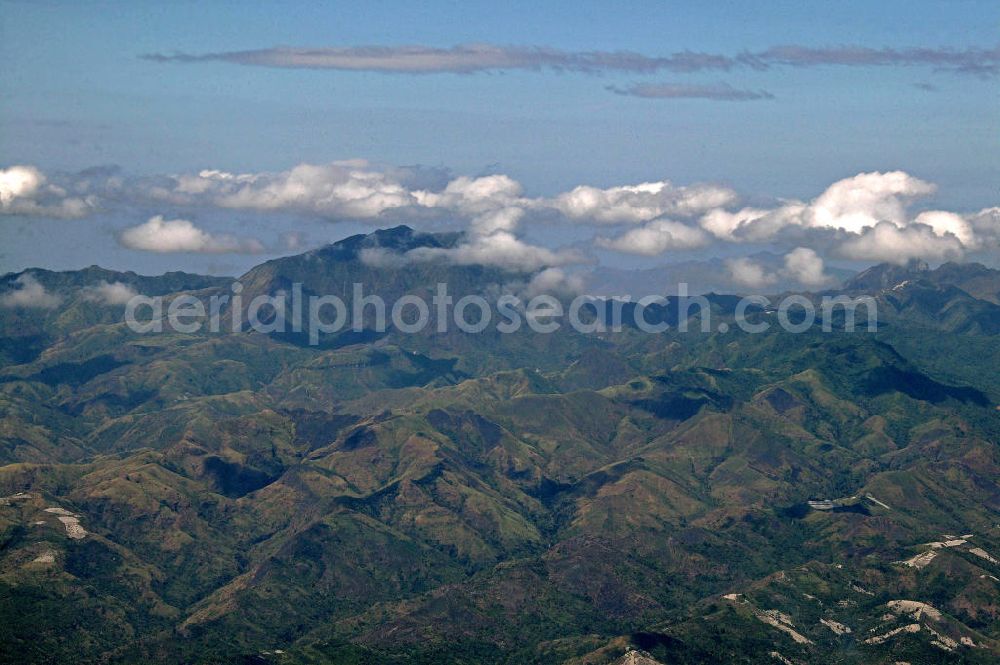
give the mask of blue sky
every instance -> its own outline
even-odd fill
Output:
[[[501,172],[520,182],[528,196],[553,196],[581,184],[603,187],[647,181],[712,182],[730,187],[747,197],[812,199],[834,182],[861,172],[902,170],[938,187],[922,205],[965,212],[996,205],[999,176],[997,78],[939,70],[932,65],[844,66],[772,66],[762,70],[556,72],[512,69],[465,74],[270,68],[223,62],[155,62],[138,57],[144,54],[200,54],[289,47],[418,46],[443,49],[469,43],[541,47],[569,53],[625,50],[654,58],[686,50],[731,56],[790,44],[818,48],[852,46],[873,48],[994,49],[999,40],[1000,8],[995,2],[631,3],[625,8],[606,3],[401,3],[90,3],[0,2],[0,90],[0,167],[28,163],[47,173],[113,164],[133,175],[173,174],[209,168],[235,172],[283,171],[299,164],[359,158],[383,165],[427,165],[470,176]],[[747,101],[686,98],[645,98],[608,92],[643,83],[680,87],[764,91],[772,98]],[[24,224],[57,222],[0,221],[0,236],[10,247],[25,236]],[[26,247],[5,252],[0,268],[15,269],[31,259]],[[133,268],[140,259],[98,250],[84,264],[108,258]],[[105,224],[126,224],[129,210],[108,215]],[[205,213],[206,222],[225,223],[225,213]],[[73,248],[56,253],[67,262]]]

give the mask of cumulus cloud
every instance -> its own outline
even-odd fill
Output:
[[[625,51],[567,51],[538,46],[509,46],[490,44],[465,44],[446,48],[417,45],[405,46],[371,46],[308,48],[283,47],[198,54],[179,52],[142,54],[141,59],[162,63],[193,63],[220,62],[250,66],[377,72],[404,74],[455,73],[523,70],[548,70],[592,73],[621,72],[651,73],[658,71],[688,72],[745,69],[766,70],[777,66],[806,67],[831,66],[867,67],[905,67],[922,66],[944,71],[989,76],[1000,73],[1000,47],[955,49],[926,47],[897,49],[848,46],[817,48],[794,45],[775,46],[761,51],[727,54],[684,51],[656,57]]]
[[[13,166],[7,169],[0,170],[0,205],[9,205],[17,198],[29,198],[35,195],[44,181],[44,177],[36,168],[28,166]]]
[[[301,164],[287,171],[278,173],[235,174],[214,170],[204,170],[195,175],[182,175],[175,178],[176,186],[171,190],[160,190],[155,193],[166,200],[181,203],[207,201],[224,208],[267,210],[303,210],[326,216],[350,218],[373,218],[389,210],[415,205],[416,201],[411,193],[385,173],[359,167],[350,163],[334,163],[325,165]]]
[[[933,261],[961,258],[964,252],[962,243],[954,235],[942,236],[935,233],[933,229],[923,225],[901,228],[890,222],[882,222],[858,235],[847,240],[839,248],[839,254],[847,258],[860,260],[882,261],[903,264],[914,258]]]
[[[600,187],[581,185],[551,196],[528,196],[518,181],[506,175],[454,176],[446,170],[415,167],[378,167],[360,159],[322,164],[300,164],[285,171],[240,173],[212,170],[161,176],[124,178],[114,169],[101,168],[49,177],[33,166],[13,166],[0,170],[0,212],[72,217],[102,209],[155,208],[163,206],[179,209],[174,220],[158,216],[119,235],[122,246],[156,252],[261,253],[265,248],[255,239],[208,232],[187,220],[186,210],[211,209],[295,213],[333,221],[350,220],[377,223],[428,222],[461,227],[467,235],[459,248],[441,250],[461,262],[481,261],[493,265],[549,267],[579,260],[578,254],[531,246],[518,237],[520,226],[532,223],[569,223],[586,226],[615,226],[615,233],[593,239],[597,247],[647,256],[704,247],[714,242],[764,244],[776,249],[811,248],[825,255],[884,261],[905,260],[899,252],[931,260],[1000,248],[1000,208],[990,208],[974,213],[913,209],[936,190],[933,184],[902,171],[860,173],[834,182],[811,200],[778,200],[772,205],[744,206],[731,188],[707,182],[680,186],[664,180]],[[288,235],[279,251],[293,250],[301,245],[297,235]],[[392,263],[399,257],[371,255],[365,260]],[[517,260],[511,255],[523,250],[525,258]]]
[[[921,212],[914,219],[912,223],[929,226],[939,236],[953,235],[968,249],[976,249],[980,243],[980,239],[976,236],[970,223],[960,215],[946,211],[933,210]]]
[[[448,179],[440,186],[427,189],[411,186],[416,183],[433,185],[437,178],[414,177],[413,170],[377,169],[359,160],[322,165],[302,164],[284,172],[237,174],[207,169],[195,175],[178,175],[150,190],[156,199],[180,205],[205,205],[238,209],[303,211],[326,218],[377,221],[383,220],[432,219],[461,222],[465,224],[466,238],[454,248],[425,248],[402,255],[377,249],[364,250],[361,257],[367,264],[385,267],[397,266],[412,261],[446,259],[461,264],[479,263],[519,270],[530,270],[580,261],[579,254],[530,245],[517,237],[515,231],[527,213],[547,210],[545,200],[524,198],[522,185],[508,176],[499,174],[477,177],[461,176]],[[168,222],[155,218],[146,224],[122,235],[124,245],[160,251],[236,251],[249,243],[226,236],[211,237],[184,220]],[[172,247],[176,249],[157,249],[153,247]]]
[[[643,223],[667,214],[691,218],[705,211],[732,203],[737,197],[731,189],[709,184],[675,186],[665,180],[606,188],[580,186],[551,198],[527,198],[520,183],[502,174],[477,177],[460,176],[448,180],[443,186],[432,189],[409,188],[393,171],[375,169],[362,161],[315,165],[304,164],[280,173],[236,174],[206,169],[196,175],[172,176],[172,186],[159,186],[154,193],[157,198],[179,204],[204,204],[230,208],[307,211],[331,219],[403,220],[432,218],[465,222],[468,238],[463,247],[444,251],[460,262],[477,261],[493,265],[522,266],[557,265],[568,260],[566,253],[548,254],[517,239],[515,231],[527,217],[595,224]],[[704,245],[709,237],[701,229],[667,221],[659,221],[634,233],[606,243],[609,248],[651,254],[669,248],[689,248]],[[383,253],[368,252],[364,259],[372,264],[393,265],[398,259]],[[526,258],[515,260],[512,255],[521,250]],[[190,235],[191,229],[178,229]]]
[[[914,199],[934,193],[935,186],[901,171],[864,173],[837,181],[825,190],[805,211],[805,222],[808,226],[838,228],[854,233],[875,225],[882,221],[888,221],[898,225],[904,224],[906,219],[906,205]]]
[[[710,238],[702,229],[671,220],[656,220],[638,228],[632,229],[615,238],[598,238],[596,242],[600,247],[626,253],[654,256],[669,250],[686,250],[705,246],[709,244]]]
[[[125,304],[132,298],[139,294],[131,285],[118,281],[109,283],[103,280],[95,285],[87,287],[81,290],[82,299],[107,305],[121,305]]]
[[[738,197],[732,189],[712,184],[676,186],[666,180],[605,188],[582,185],[550,198],[526,196],[520,183],[504,174],[477,177],[461,176],[449,179],[442,186],[431,188],[412,187],[408,171],[377,169],[360,160],[322,165],[302,164],[284,172],[235,174],[216,170],[177,175],[146,189],[154,200],[180,205],[271,211],[281,210],[305,212],[333,220],[399,221],[429,219],[464,222],[475,235],[489,235],[499,231],[514,232],[525,218],[564,220],[588,224],[642,223],[667,215],[683,218],[690,217],[733,203]]]
[[[818,287],[831,283],[831,277],[825,273],[825,266],[824,261],[812,248],[798,247],[784,256],[784,271],[785,276],[807,287]]]
[[[247,238],[240,238],[227,234],[212,234],[196,226],[188,220],[181,219],[165,220],[160,214],[151,218],[146,223],[124,230],[120,236],[121,245],[131,249],[162,253],[186,252],[201,253],[260,253],[265,250],[258,240]]]
[[[413,185],[430,184],[440,176],[429,178],[410,169],[377,169],[362,160],[325,164],[300,164],[284,172],[238,174],[215,170],[204,170],[196,174],[178,174],[149,188],[151,198],[177,205],[205,205],[224,208],[269,211],[285,210],[309,213],[332,220],[363,220],[376,221],[390,216],[395,220],[413,218],[455,218],[472,222],[482,233],[515,228],[530,201],[521,198],[521,184],[505,175],[494,175],[474,178],[463,176],[448,180],[439,188],[423,188]]]
[[[964,252],[978,249],[982,243],[971,222],[956,213],[934,210],[912,215],[908,209],[913,202],[934,192],[936,186],[900,171],[883,173],[864,173],[834,183],[803,212],[805,226],[848,231],[849,237],[839,246],[838,253],[844,257],[902,263],[912,258],[931,260],[961,257]]]
[[[835,182],[810,203],[787,201],[773,209],[747,208],[732,212],[722,209],[712,210],[701,219],[702,226],[720,238],[735,240],[756,240],[769,237],[786,226],[840,230],[857,233],[884,220],[899,225],[907,224],[907,206],[918,198],[933,193],[935,189],[933,185],[900,171],[863,173]]]
[[[901,171],[863,173],[835,182],[810,202],[786,201],[773,208],[747,208],[728,210],[722,207],[706,212],[699,221],[701,227],[719,239],[731,242],[777,241],[791,229],[799,239],[821,232],[823,238],[840,238],[836,252],[844,257],[882,261],[905,262],[908,257],[921,257],[929,260],[961,256],[964,252],[981,249],[991,242],[991,232],[985,230],[990,226],[982,212],[970,216],[936,209],[912,214],[909,209],[916,201],[933,193],[936,189],[934,185]]]
[[[506,175],[491,175],[474,178],[462,176],[452,180],[440,191],[418,190],[413,193],[418,205],[430,210],[445,211],[471,220],[471,231],[484,236],[497,231],[514,231],[526,213],[525,208],[534,205],[532,201],[523,198],[522,185]]]
[[[775,209],[747,208],[731,211],[721,208],[709,211],[700,219],[700,226],[719,239],[733,242],[756,241],[767,240],[789,225],[800,224],[800,216],[805,207],[799,204],[789,203]]]
[[[995,248],[1000,246],[1000,207],[990,207],[973,214],[969,215],[964,218],[972,228],[974,236],[980,244],[981,248],[984,247]]]
[[[60,305],[61,299],[57,294],[49,293],[35,277],[29,273],[23,273],[14,282],[15,288],[0,296],[0,306],[8,308],[27,308],[50,309]]]
[[[72,195],[60,186],[49,183],[47,177],[38,169],[32,166],[16,165],[0,170],[0,214],[43,216],[61,218],[76,218],[85,216],[95,208],[96,200],[93,196],[80,196]]]
[[[429,207],[449,208],[474,212],[484,212],[500,206],[514,204],[519,200],[522,194],[522,187],[518,182],[505,175],[492,175],[475,178],[463,176],[451,180],[441,192],[421,190],[414,194],[420,204]]]
[[[422,261],[438,259],[447,260],[459,265],[485,265],[526,272],[533,272],[542,268],[563,266],[583,262],[584,258],[579,252],[570,249],[554,250],[529,244],[509,232],[500,231],[480,236],[473,235],[453,248],[418,248],[407,252],[406,257],[411,260]]]
[[[658,181],[600,189],[590,186],[579,186],[544,203],[570,219],[611,224],[626,222],[637,223],[651,220],[664,215],[684,217],[731,204],[737,199],[736,193],[728,188],[707,184],[677,187],[666,181]]]
[[[554,250],[528,243],[507,231],[498,231],[486,234],[479,234],[470,231],[455,247],[420,247],[403,253],[383,248],[365,248],[359,254],[360,260],[367,265],[379,268],[397,269],[415,262],[445,261],[460,265],[486,265],[519,272],[531,273],[551,267],[583,263],[586,259],[580,252],[570,249]]]
[[[474,232],[480,234],[489,234],[498,231],[511,231],[516,229],[525,214],[524,209],[516,206],[512,206],[497,209],[492,211],[483,213],[473,218],[471,222],[471,227]]]
[[[813,249],[802,247],[798,247],[786,254],[783,259],[783,267],[779,270],[771,271],[759,263],[746,257],[727,260],[725,264],[731,280],[737,285],[756,289],[774,285],[783,279],[810,288],[822,287],[829,284],[833,279],[825,272],[825,262]]]
[[[772,285],[777,282],[777,275],[769,272],[761,265],[746,257],[727,260],[726,265],[731,280],[738,285],[756,289]]]
[[[711,85],[675,83],[638,83],[623,87],[611,85],[605,88],[618,95],[629,96],[651,99],[698,99],[720,101],[749,101],[775,99],[772,94],[764,90],[758,90],[738,89],[724,83]]]

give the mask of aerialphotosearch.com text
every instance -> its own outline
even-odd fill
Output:
[[[126,304],[125,323],[135,333],[177,332],[181,333],[254,331],[265,334],[286,333],[304,334],[311,345],[318,345],[323,336],[352,331],[419,333],[427,331],[446,333],[454,326],[463,333],[478,334],[491,327],[504,335],[526,329],[538,333],[554,333],[565,325],[583,334],[620,332],[626,327],[648,333],[687,332],[693,328],[701,332],[729,332],[731,324],[746,333],[764,333],[775,325],[790,333],[804,332],[817,326],[824,331],[836,330],[852,332],[859,327],[858,308],[863,307],[862,329],[872,332],[877,329],[877,302],[870,297],[786,295],[775,301],[763,295],[744,296],[724,312],[715,311],[706,295],[689,295],[687,283],[678,283],[677,296],[648,295],[634,300],[628,296],[603,297],[580,295],[571,298],[542,293],[530,297],[507,293],[491,298],[473,293],[455,298],[441,282],[425,296],[409,293],[387,302],[381,295],[365,293],[362,283],[353,283],[349,296],[305,294],[301,283],[293,284],[290,290],[256,296],[244,302],[243,284],[235,281],[229,289],[201,298],[189,293],[176,296],[134,296]],[[713,318],[724,319],[713,326]]]

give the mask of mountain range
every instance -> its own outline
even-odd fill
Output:
[[[877,329],[746,332],[737,327],[651,334],[635,326],[587,335],[565,327],[554,333],[343,331],[310,346],[301,335],[249,331],[137,334],[123,322],[124,294],[207,297],[231,292],[230,279],[175,273],[152,278],[96,268],[62,273],[36,269],[0,277],[0,463],[0,663],[566,663],[993,663],[1000,654],[1000,272],[974,264],[879,266],[849,277],[836,292],[872,298],[878,307]],[[454,248],[457,237],[396,227],[261,264],[239,278],[244,302],[301,284],[306,294],[336,294],[351,304],[351,283],[391,300],[405,294],[427,295],[443,281],[455,297],[524,288],[531,275],[443,260],[404,260],[413,250]],[[736,296],[707,296],[713,320],[733,324]],[[32,307],[10,296],[29,287],[46,296],[47,307]],[[657,316],[676,324],[671,300]],[[762,322],[774,313],[761,308],[749,314]],[[372,262],[371,250],[400,259]]]

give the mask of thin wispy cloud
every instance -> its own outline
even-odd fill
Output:
[[[281,68],[321,69],[412,74],[447,73],[468,73],[520,70],[546,70],[594,73],[671,71],[681,73],[743,69],[766,70],[777,66],[800,67],[840,66],[859,67],[929,67],[935,70],[989,77],[1000,73],[1000,45],[989,48],[972,47],[963,49],[928,47],[896,49],[857,46],[811,47],[796,45],[775,46],[761,51],[730,54],[682,51],[660,56],[651,56],[628,51],[568,51],[538,46],[509,46],[490,44],[466,44],[446,48],[416,45],[408,46],[371,46],[308,48],[282,47],[197,54],[182,52],[144,54],[140,57],[149,61],[181,63],[223,62],[242,65]]]
[[[701,99],[721,101],[748,101],[774,99],[774,95],[764,90],[758,90],[738,89],[726,84],[705,85],[668,83],[640,83],[624,87],[614,86],[606,86],[607,90],[619,95],[653,99]]]
[[[831,65],[864,67],[881,66],[928,66],[938,70],[983,76],[993,76],[1000,72],[1000,45],[985,49],[981,48],[956,49],[923,47],[902,49],[884,48],[872,48],[856,46],[842,46],[830,48],[817,48],[794,45],[772,47],[751,56],[767,66],[782,65],[797,67],[807,67]]]
[[[512,70],[549,70],[591,73],[612,72],[654,72],[660,70],[691,72],[706,70],[728,70],[738,65],[741,58],[687,51],[661,57],[652,57],[628,51],[590,51],[572,52],[537,46],[522,47],[485,44],[468,44],[445,48],[422,46],[374,46],[311,48],[280,47],[254,50],[196,54],[180,52],[147,54],[139,57],[156,62],[197,63],[202,62],[225,62],[235,64],[278,68],[319,69],[415,74],[438,73],[469,73]]]

